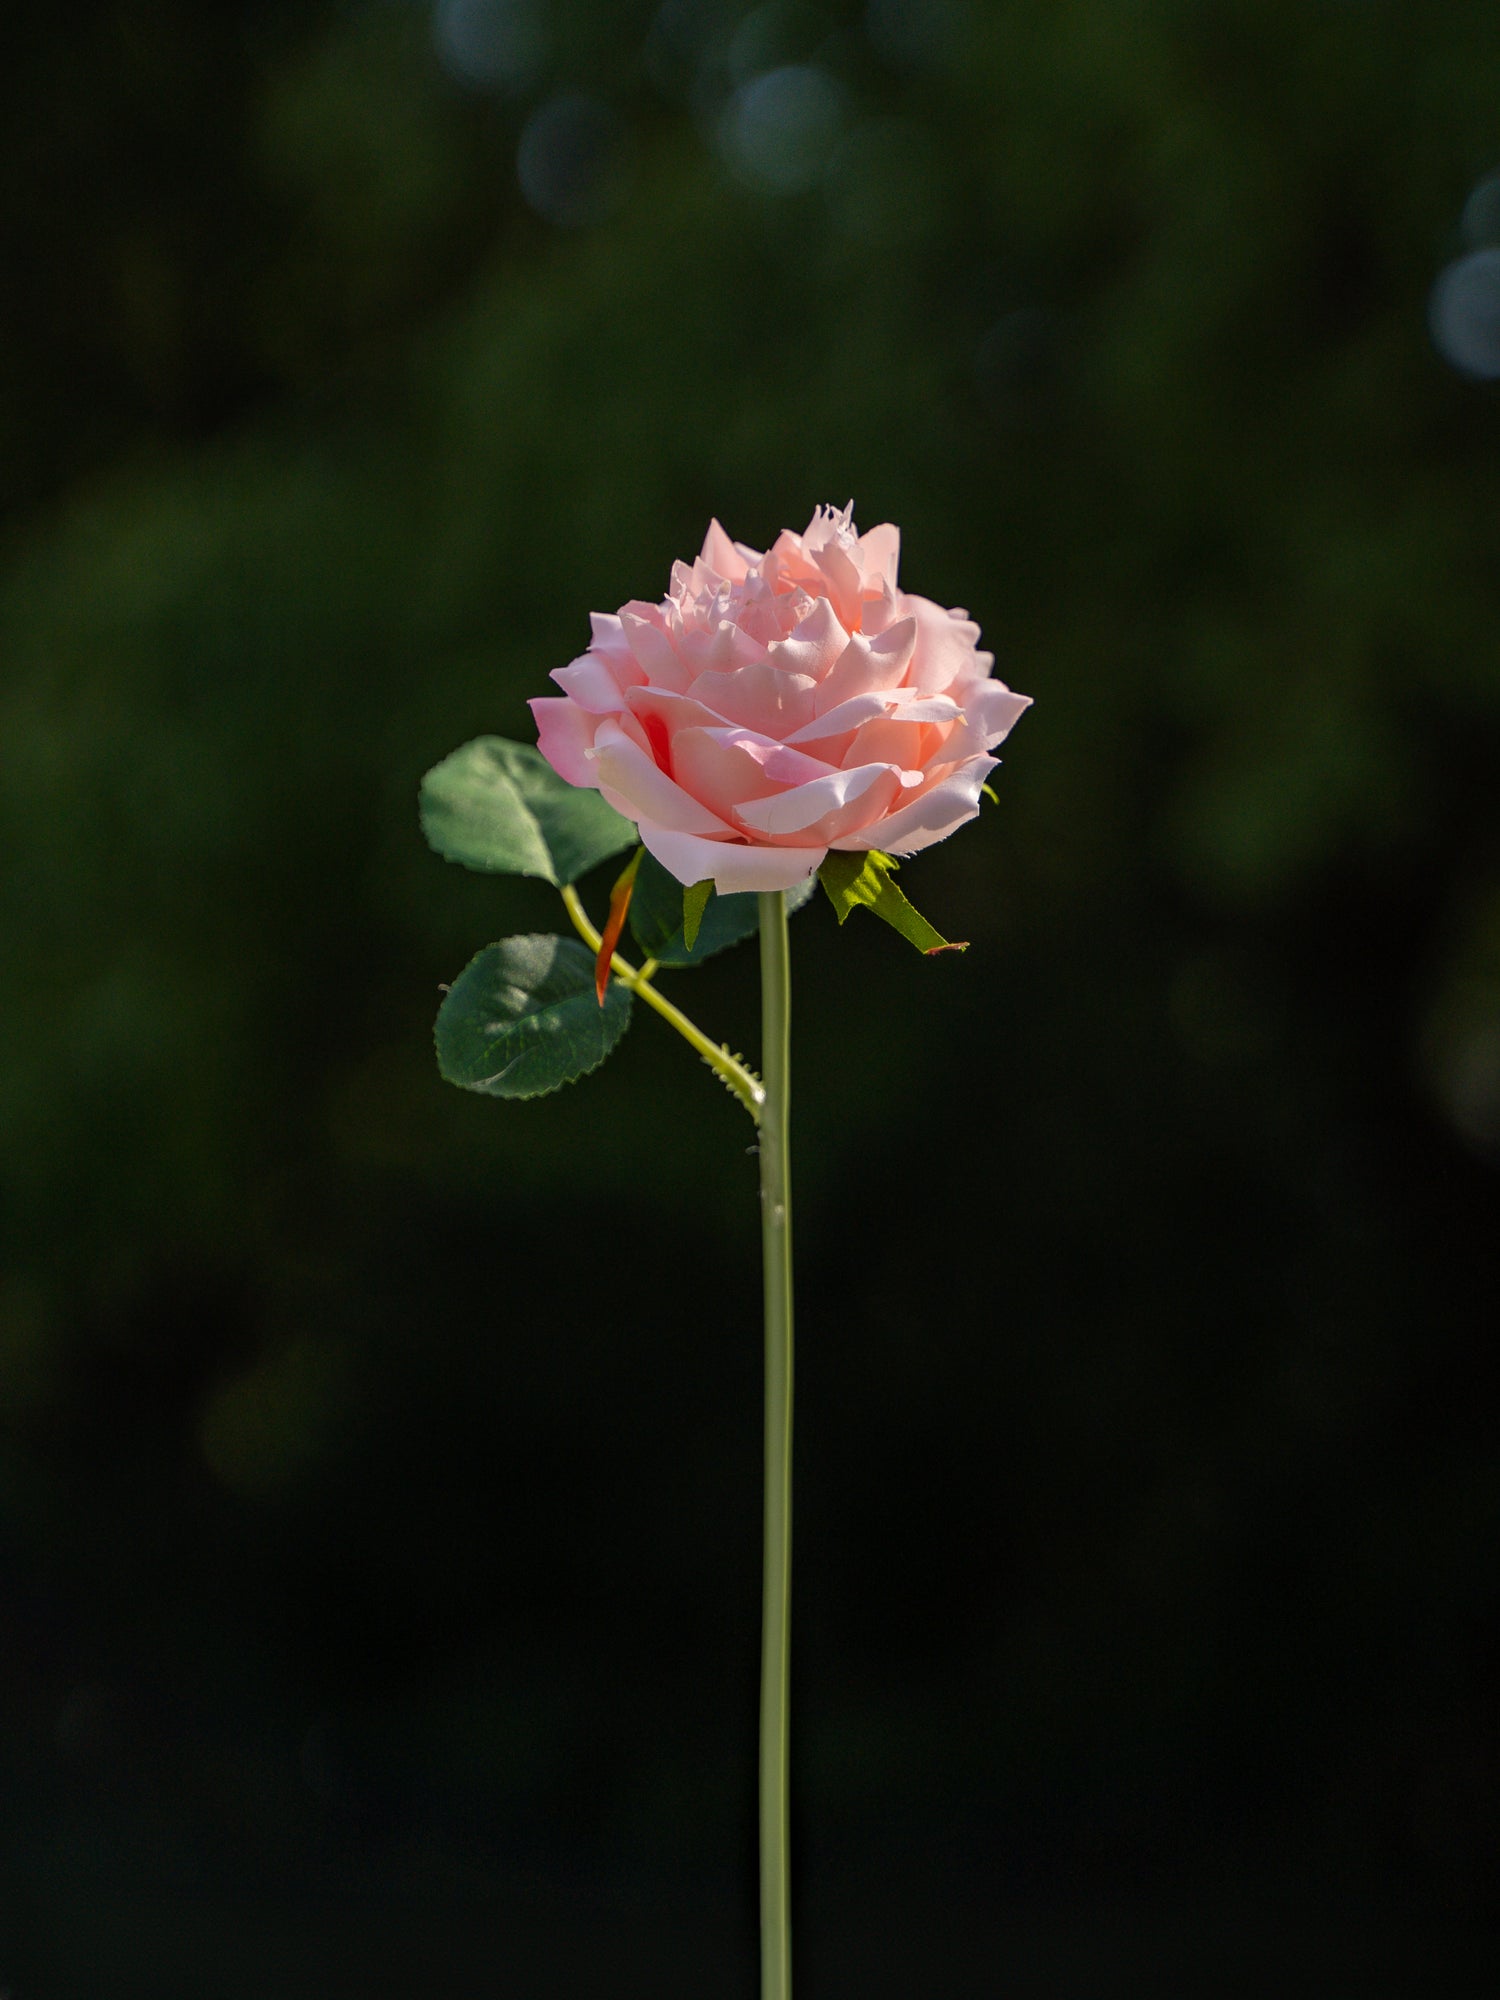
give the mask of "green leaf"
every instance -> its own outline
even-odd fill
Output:
[[[714,883],[709,878],[687,887],[683,894],[683,938],[685,947],[690,953],[696,944],[705,908],[714,891]]]
[[[686,890],[647,852],[635,883],[630,910],[630,928],[642,952],[664,966],[690,967],[756,933],[759,925],[759,897],[753,892],[723,896],[711,891],[703,901],[698,926],[690,943],[686,930],[686,902],[704,891],[701,883]],[[802,907],[814,892],[815,880],[811,878],[787,893],[790,912]]]
[[[967,943],[950,943],[917,911],[890,877],[899,866],[894,857],[876,850],[851,853],[831,850],[817,872],[842,924],[855,906],[867,906],[924,954],[930,955],[949,950],[967,950]]]
[[[610,982],[602,1007],[595,993],[593,957],[575,940],[536,934],[511,937],[486,947],[472,960],[447,993],[436,1020],[435,1037],[439,1069],[444,1079],[461,1087],[499,1097],[528,1098],[548,1093],[599,1067],[621,1037],[630,1021],[631,994],[619,981]]]
[[[477,870],[535,876],[561,887],[571,884],[600,861],[637,840],[636,828],[593,790],[572,786],[557,775],[535,747],[495,737],[479,737],[459,749],[426,774],[420,789],[420,819],[428,842],[445,858]]]

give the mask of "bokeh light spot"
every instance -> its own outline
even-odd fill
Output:
[[[1429,304],[1429,324],[1433,342],[1444,359],[1463,373],[1482,379],[1500,378],[1500,248],[1479,249],[1447,266],[1434,285]]]
[[[625,195],[628,175],[624,128],[617,114],[598,100],[578,94],[563,94],[548,100],[527,120],[518,144],[517,175],[525,200],[539,216],[560,227],[581,227],[600,222],[615,210]]]
[[[434,14],[434,39],[442,62],[452,75],[473,87],[517,95],[536,81],[550,55],[550,38],[537,0],[439,0]]]
[[[770,193],[791,194],[809,189],[823,173],[842,118],[843,96],[833,77],[815,65],[793,63],[755,77],[735,92],[719,124],[720,145],[728,162],[742,178]]]

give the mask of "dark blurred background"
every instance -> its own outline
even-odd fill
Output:
[[[446,867],[417,834],[419,774],[472,734],[530,735],[524,702],[586,643],[588,611],[660,594],[713,515],[758,547],[826,501],[902,525],[906,586],[973,611],[1009,682],[1034,696],[981,821],[902,876],[967,958],[924,962],[879,924],[813,904],[795,923],[800,1342],[795,1697],[799,1991],[818,1996],[1493,1995],[1500,1828],[1500,1227],[1500,17],[1490,0],[1141,0],[769,0],[320,0],[115,0],[8,20],[0,129],[0,1979],[7,2000],[317,2000],[752,1996],[760,1447],[757,1205],[742,1112],[647,1014],[603,1072],[540,1104],[495,1104],[440,1085],[429,1039],[439,986],[490,938],[563,924],[553,891]],[[715,1035],[754,1048],[756,969],[748,947],[670,986]]]

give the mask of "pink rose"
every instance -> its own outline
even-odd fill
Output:
[[[942,839],[977,813],[981,785],[997,761],[991,754],[1030,702],[992,677],[993,655],[977,650],[978,628],[965,614],[896,588],[899,532],[888,523],[859,536],[845,510],[819,508],[803,536],[785,530],[764,556],[733,542],[714,520],[695,564],[675,563],[669,596],[659,605],[631,601],[616,615],[593,615],[593,643],[583,656],[551,674],[565,694],[532,700],[542,755],[568,783],[594,788],[637,825],[643,845],[685,886],[710,878],[721,893],[788,889],[817,870],[830,848],[911,854]]]

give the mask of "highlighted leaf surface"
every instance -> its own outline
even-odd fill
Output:
[[[535,747],[495,737],[479,737],[457,750],[426,774],[420,792],[421,823],[428,842],[445,858],[480,871],[536,876],[559,887],[571,884],[599,862],[637,840],[635,827],[592,790],[570,785],[557,775]]]
[[[704,883],[686,889],[647,852],[636,879],[630,911],[630,928],[642,952],[665,966],[690,967],[756,933],[759,925],[759,900],[754,892],[724,896],[714,892],[703,898]],[[812,878],[786,893],[789,913],[803,906],[813,893],[816,878]],[[702,907],[696,932],[690,941],[686,929],[688,900],[697,899]]]
[[[862,905],[869,908],[927,956],[950,950],[967,950],[967,943],[950,943],[918,912],[891,878],[899,864],[888,854],[874,850],[851,853],[831,850],[817,872],[842,924],[854,907]]]
[[[629,1026],[632,995],[618,980],[609,985],[602,1006],[596,997],[593,958],[579,942],[554,936],[534,934],[508,938],[483,949],[453,984],[439,1012],[434,1032],[441,1076],[460,1087],[499,1097],[528,1098],[551,1092],[599,1067]]]

